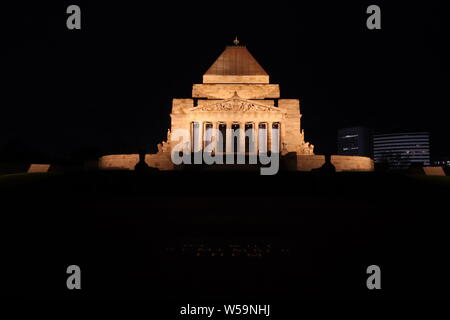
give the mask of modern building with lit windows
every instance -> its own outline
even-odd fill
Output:
[[[373,150],[374,160],[377,165],[384,164],[391,168],[408,168],[414,165],[430,166],[430,134],[427,132],[409,132],[407,133],[374,134],[373,139]]]
[[[370,157],[372,156],[371,139],[371,130],[364,127],[359,126],[357,127],[353,127],[345,128],[338,130],[338,136],[337,140],[338,148],[337,154],[342,155],[361,156]]]

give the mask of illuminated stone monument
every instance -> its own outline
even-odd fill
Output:
[[[270,84],[269,76],[247,49],[235,40],[235,46],[228,46],[203,76],[203,84],[193,84],[192,98],[184,99],[173,99],[171,116],[171,127],[168,131],[167,140],[158,145],[158,153],[146,155],[145,160],[148,165],[163,170],[174,170],[171,154],[180,139],[173,134],[182,131],[188,133],[185,151],[195,152],[202,151],[227,154],[236,153],[248,155],[274,150],[282,156],[295,152],[297,159],[297,170],[309,171],[324,164],[324,156],[314,156],[313,145],[305,141],[301,122],[300,103],[299,99],[281,99],[279,84]],[[370,170],[374,167],[371,159],[362,157],[345,157],[350,160],[333,156],[331,160],[336,166],[337,171],[348,170]],[[99,168],[112,168],[133,169],[138,161],[138,155],[111,155],[100,158]]]

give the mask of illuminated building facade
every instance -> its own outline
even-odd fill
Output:
[[[407,168],[413,165],[419,165],[430,166],[430,134],[427,132],[409,132],[406,133],[377,134],[373,136],[373,150],[375,163],[380,164],[384,163],[393,168]]]
[[[338,130],[338,136],[337,140],[338,144],[338,155],[346,155],[361,156],[370,157],[372,149],[371,144],[371,130],[367,128],[358,126],[359,127],[355,127],[345,128]]]
[[[175,168],[171,156],[175,152],[207,152],[215,154],[242,154],[247,155],[263,153],[269,151],[275,152],[282,157],[288,154],[293,154],[295,163],[292,167],[302,171],[309,171],[322,166],[325,161],[324,155],[315,155],[313,145],[305,141],[305,136],[301,124],[300,100],[296,99],[280,99],[280,88],[278,84],[271,84],[267,73],[245,47],[235,42],[235,46],[227,46],[223,52],[205,73],[201,84],[194,84],[192,88],[192,97],[185,99],[172,99],[171,126],[167,134],[167,140],[158,145],[158,153],[145,155],[145,161],[149,166],[163,170],[171,170]],[[373,169],[373,162],[370,158],[341,156],[337,155],[330,158],[338,171],[354,170],[359,171],[369,171]],[[133,169],[139,158],[137,154],[131,155],[111,155],[100,158],[100,168]],[[185,135],[180,139],[180,131]]]

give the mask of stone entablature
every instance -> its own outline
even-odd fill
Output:
[[[236,76],[231,75],[227,76],[219,75],[207,75],[203,76],[203,82],[206,83],[234,83],[238,84],[245,83],[249,83],[258,84],[269,83],[269,76],[265,75],[256,75],[252,76],[242,75],[234,75]]]
[[[236,93],[233,98],[225,100],[220,101],[212,104],[200,105],[191,109],[187,111],[190,112],[196,113],[200,112],[256,112],[260,111],[269,112],[281,112],[280,109],[275,108],[275,107],[252,101],[241,99]]]
[[[280,90],[278,84],[255,84],[251,85],[247,84],[193,84],[192,97],[195,98],[220,99],[230,99],[236,92],[242,99],[276,99],[280,97]]]

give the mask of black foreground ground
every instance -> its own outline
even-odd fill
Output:
[[[1,209],[0,219],[2,248],[2,295],[36,298],[122,298],[135,297],[184,303],[230,301],[265,301],[306,298],[394,298],[449,297],[448,285],[449,223],[450,178],[368,173],[344,173],[329,175],[310,173],[283,172],[275,176],[261,176],[256,172],[208,172],[200,171],[147,173],[111,171],[9,175],[0,177]],[[69,291],[66,287],[66,267],[72,264],[80,265],[82,272],[82,291]],[[369,291],[366,286],[366,267],[373,264],[380,265],[382,273],[382,291]]]

